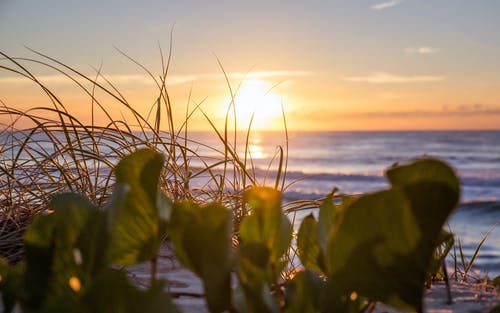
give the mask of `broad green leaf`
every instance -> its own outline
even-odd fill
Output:
[[[76,274],[72,268],[76,266],[81,277],[82,281],[91,279],[90,277],[95,274],[107,265],[105,256],[108,240],[108,235],[106,229],[106,216],[99,210],[85,197],[78,194],[70,193],[60,194],[53,198],[49,206],[54,211],[53,216],[55,220],[54,240],[56,244],[55,259],[55,265],[58,274],[67,269],[69,277],[63,278],[65,284],[70,277]]]
[[[323,260],[323,254],[319,243],[318,234],[318,224],[314,218],[315,217],[311,214],[304,218],[299,229],[297,237],[297,242],[298,254],[301,262],[304,267],[315,271],[318,273],[324,272],[324,268],[322,268],[324,264]]]
[[[291,281],[287,283],[286,292],[286,304],[283,311],[286,313],[312,313],[321,311],[321,304],[323,300],[324,287],[325,283],[321,277],[319,277],[317,273],[309,270],[305,270],[297,273]]]
[[[428,262],[434,248],[443,225],[451,211],[455,208],[458,202],[460,192],[459,187],[459,181],[454,172],[447,164],[441,161],[433,159],[422,159],[410,164],[397,167],[391,169],[386,173],[389,179],[394,188],[402,188],[410,202],[413,213],[422,232],[421,249],[422,253],[416,263],[421,262]]]
[[[292,225],[281,209],[281,193],[274,189],[266,187],[254,187],[245,192],[244,199],[253,209],[253,214],[245,218],[240,225],[239,233],[242,240],[247,243],[260,243],[267,247],[271,253],[271,262],[277,263],[282,256],[288,249],[290,245],[292,237]]]
[[[106,269],[96,278],[94,283],[90,287],[89,291],[85,296],[83,300],[83,307],[88,312],[112,312],[135,313],[175,313],[179,312],[171,300],[170,296],[163,291],[164,287],[164,283],[160,281],[146,290],[140,290],[129,282],[125,272],[111,269]]]
[[[248,203],[253,209],[256,214],[261,215],[270,215],[277,214],[281,209],[281,193],[275,189],[268,187],[254,187],[244,192],[244,201]]]
[[[389,169],[386,174],[389,180],[393,186],[408,186],[417,185],[423,183],[428,183],[446,186],[450,191],[455,193],[456,197],[460,192],[460,184],[453,169],[445,163],[436,159],[421,159],[409,164],[397,166]]]
[[[388,174],[393,187],[389,190],[362,196],[346,208],[338,228],[333,230],[327,248],[327,264],[331,280],[335,290],[343,296],[350,295],[353,291],[374,301],[380,301],[404,309],[420,309],[426,273],[430,263],[435,245],[443,224],[458,202],[458,180],[451,169],[442,162],[434,160],[422,160],[411,164],[391,169]]]
[[[500,287],[500,275],[498,276],[497,276],[492,280],[492,284],[497,287]]]
[[[120,265],[128,265],[142,262],[151,259],[156,252],[159,244],[159,212],[157,206],[158,202],[158,184],[160,172],[163,164],[163,158],[161,154],[151,149],[142,149],[122,158],[115,169],[117,186],[108,208],[108,225],[111,239],[107,257],[110,262]]]
[[[341,214],[341,208],[334,203],[332,195],[329,195],[323,202],[320,207],[319,211],[318,224],[317,226],[318,238],[322,251],[326,251],[326,244],[328,240],[330,234],[335,225],[338,221],[338,219]]]
[[[30,309],[36,310],[40,308],[45,300],[49,289],[50,281],[53,271],[52,267],[54,250],[52,245],[37,245],[26,242],[25,248],[26,252],[26,267],[24,277],[25,292],[27,293],[25,306]],[[27,236],[34,237],[34,235],[28,235],[29,232],[35,232],[37,228],[46,228],[52,220],[47,216],[42,216],[37,218],[36,218],[27,231]],[[51,236],[47,238],[53,238]]]
[[[28,229],[25,236],[26,252],[26,261],[25,284],[27,295],[25,305],[31,309],[41,309],[49,312],[54,305],[65,305],[68,310],[77,304],[77,297],[68,282],[72,277],[83,283],[89,280],[90,272],[96,270],[95,266],[102,267],[102,251],[93,249],[101,247],[101,243],[106,241],[106,238],[100,238],[101,242],[89,244],[86,239],[98,237],[93,226],[100,225],[97,219],[98,213],[97,208],[90,203],[87,198],[77,194],[64,193],[55,196],[49,204],[49,208],[53,210],[52,214],[38,216]],[[79,246],[85,242],[88,246]],[[102,231],[100,235],[106,235]],[[101,262],[95,262],[101,258]],[[80,288],[85,289],[84,284]]]
[[[26,245],[30,245],[39,247],[44,248],[50,248],[52,244],[52,240],[55,223],[54,214],[41,214],[36,216],[33,221],[27,229],[24,236],[24,241]]]
[[[242,288],[245,300],[240,302],[245,303],[244,311],[239,313],[276,313],[281,312],[277,301],[272,295],[268,283],[269,277],[268,266],[270,258],[270,252],[267,247],[259,243],[241,243],[238,248],[237,255],[236,270],[241,288]]]
[[[426,280],[426,284],[430,286],[432,279],[443,279],[442,264],[442,259],[446,257],[454,244],[454,239],[453,234],[448,232],[442,229],[436,243],[436,246],[433,253],[432,258],[427,271]]]
[[[174,203],[173,211],[169,225],[170,237],[174,246],[175,254],[178,260],[188,269],[198,274],[199,262],[198,258],[191,259],[191,257],[188,253],[188,249],[185,248],[185,241],[189,241],[191,239],[185,237],[193,236],[192,224],[197,224],[198,217],[196,212],[200,210],[199,205],[191,201],[183,201]],[[199,233],[194,235],[199,236]],[[193,244],[197,244],[195,241]],[[193,248],[197,249],[198,247]]]
[[[413,250],[417,248],[420,237],[420,232],[412,214],[409,203],[402,192],[395,190],[388,190],[364,196],[360,198],[345,210],[342,222],[337,230],[333,232],[327,248],[327,263],[331,281],[336,285],[336,289],[341,291],[342,295],[346,296],[353,292],[371,297],[375,300],[386,301],[394,297],[398,297],[401,290],[391,290],[395,286],[408,290],[420,289],[420,286],[411,286],[412,280],[405,277],[413,273],[406,273],[404,269]]]
[[[22,263],[15,266],[9,266],[6,260],[0,257],[0,285],[1,295],[3,306],[4,312],[12,312],[16,304],[20,301],[23,294],[22,275],[24,267]]]
[[[289,248],[292,237],[292,226],[290,222],[281,210],[281,193],[271,188],[261,187],[254,187],[245,192],[244,199],[253,208],[253,213],[245,217],[240,225],[239,232],[241,243],[238,250],[237,265],[237,273],[244,292],[247,306],[247,312],[279,312],[279,306],[276,299],[270,295],[270,284],[276,282],[284,264],[281,259],[283,255]]]
[[[230,211],[222,205],[213,203],[205,206],[199,206],[192,202],[185,201],[175,204],[171,219],[170,234],[175,250],[176,255],[182,264],[199,276],[203,281],[208,307],[213,312],[221,312],[230,308],[230,272],[232,264],[230,255],[231,243],[232,215]]]

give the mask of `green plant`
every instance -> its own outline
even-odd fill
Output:
[[[117,185],[112,197],[104,209],[96,207],[85,197],[75,193],[64,193],[54,196],[49,205],[53,213],[37,216],[26,232],[24,240],[26,251],[25,261],[13,267],[2,264],[0,271],[2,279],[1,289],[5,312],[11,312],[17,303],[25,312],[52,312],[56,311],[75,312],[108,312],[113,311],[136,312],[172,312],[176,310],[167,294],[163,290],[164,282],[152,279],[151,286],[144,291],[129,283],[125,272],[115,269],[115,265],[135,264],[155,257],[160,240],[164,233],[165,225],[171,206],[162,193],[158,191],[158,182],[163,164],[163,156],[152,150],[138,150],[134,154],[124,157],[116,167]]]
[[[0,51],[0,71],[4,74],[20,78],[29,83],[25,85],[27,90],[41,93],[40,101],[46,101],[38,106],[22,109],[0,99],[0,255],[13,264],[20,261],[23,257],[22,240],[24,232],[35,216],[48,210],[48,203],[54,194],[67,191],[82,194],[99,208],[108,202],[117,181],[112,174],[116,162],[137,149],[150,148],[163,152],[166,161],[159,179],[159,188],[172,200],[186,199],[201,203],[219,202],[230,208],[237,227],[249,210],[242,200],[243,192],[250,187],[260,183],[252,171],[252,161],[248,146],[252,130],[251,123],[243,134],[231,130],[230,113],[226,115],[223,129],[219,129],[203,110],[202,102],[197,102],[190,98],[185,106],[173,104],[169,94],[168,78],[171,53],[170,48],[166,56],[161,53],[161,65],[159,73],[154,73],[135,60],[120,51],[129,61],[137,65],[151,81],[154,86],[148,100],[151,106],[144,110],[130,102],[114,83],[98,68],[90,75],[49,56],[30,50],[36,56],[27,58],[10,56]],[[39,69],[66,79],[73,92],[81,96],[81,108],[87,104],[89,119],[85,119],[72,102],[57,93],[57,88],[35,74]],[[193,117],[197,114],[202,114],[213,128],[213,134],[221,141],[219,146],[208,146],[192,137],[190,133]],[[286,150],[279,149],[275,184],[281,190],[285,189],[286,171]],[[232,100],[227,110],[235,110],[234,98],[237,92],[232,90],[228,80]],[[198,147],[208,150],[212,158],[199,154]],[[243,143],[236,138],[245,139]]]
[[[428,272],[427,281],[427,285],[430,285],[433,280],[441,280],[445,279],[445,275],[444,270],[442,265],[444,260],[451,250],[455,243],[454,239],[453,234],[447,231],[442,230],[438,238],[437,244],[434,250],[431,263]]]
[[[169,201],[157,188],[163,159],[155,150],[139,150],[122,159],[116,167],[117,185],[108,204],[99,209],[81,195],[69,193],[55,196],[49,206],[55,213],[38,216],[28,230],[25,239],[27,253],[26,262],[13,267],[3,264],[0,269],[2,297],[8,312],[18,302],[24,311],[41,312],[64,308],[68,312],[112,311],[135,312],[173,312],[177,310],[153,273],[150,288],[141,290],[131,284],[124,273],[111,265],[131,264],[154,259],[160,238],[167,232],[171,237],[178,260],[202,279],[208,307],[211,312],[358,312],[376,300],[396,307],[421,311],[424,285],[444,221],[456,205],[459,197],[459,183],[453,171],[445,164],[436,160],[426,159],[390,169],[387,173],[392,188],[354,198],[346,197],[337,205],[329,196],[320,208],[318,221],[312,215],[304,219],[298,234],[298,252],[304,268],[288,281],[281,281],[280,274],[285,266],[292,237],[292,226],[282,209],[281,193],[273,188],[255,187],[245,191],[244,200],[250,206],[251,214],[244,218],[239,228],[240,244],[233,248],[231,244],[232,228],[231,210],[216,202],[202,206],[190,200]],[[231,283],[232,272],[236,273],[237,279]]]
[[[455,266],[454,275],[457,280],[460,275],[462,277],[462,281],[466,282],[472,276],[470,273],[472,269],[474,263],[479,253],[481,248],[491,233],[496,227],[498,222],[492,226],[484,236],[478,243],[470,259],[468,261],[462,247],[463,246],[459,238],[458,240],[459,262],[457,260],[458,258],[456,254],[456,247],[454,254],[454,260]],[[460,269],[458,265],[462,265]]]

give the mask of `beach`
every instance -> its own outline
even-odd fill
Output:
[[[500,131],[404,131],[388,132],[384,131],[364,132],[292,132],[288,134],[288,142],[283,132],[253,132],[249,138],[249,149],[253,159],[251,170],[259,184],[272,184],[277,174],[277,147],[280,146],[288,152],[287,159],[286,187],[284,191],[284,202],[297,200],[322,198],[337,187],[337,194],[358,195],[386,188],[390,185],[383,173],[394,164],[400,164],[424,157],[433,157],[446,161],[454,168],[461,182],[461,196],[459,205],[444,228],[454,233],[456,242],[460,241],[466,259],[470,259],[483,238],[493,229],[482,246],[473,268],[483,275],[493,278],[500,274],[500,229],[494,225],[500,220]],[[208,132],[191,133],[194,142],[202,142],[208,146],[223,149],[215,136]],[[193,144],[192,149],[205,156],[209,162],[216,156],[212,150],[200,145]],[[236,142],[237,150],[243,155],[246,137],[244,133],[240,133]],[[317,214],[313,211],[298,212],[294,220],[297,229],[301,221],[309,213]],[[202,179],[192,181],[193,186],[205,184]]]
[[[463,283],[451,281],[451,291],[453,302],[448,305],[447,300],[446,286],[444,282],[435,282],[432,287],[426,290],[424,298],[424,313],[488,313],[490,309],[496,305],[500,304],[500,291],[484,284],[478,283]],[[170,244],[165,244],[161,247],[158,265],[158,274],[157,278],[167,280],[167,289],[174,297],[174,302],[184,313],[198,312],[202,313],[209,312],[205,303],[203,287],[201,280],[188,270],[182,267],[176,259]],[[131,280],[137,284],[146,287],[150,281],[150,262],[126,268]],[[377,304],[374,311],[376,313],[404,313],[404,311],[399,311],[381,304]],[[231,279],[236,279],[234,275]]]

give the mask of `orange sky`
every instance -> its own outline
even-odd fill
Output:
[[[297,130],[500,129],[500,41],[496,31],[500,26],[496,13],[500,10],[498,1],[463,1],[428,3],[405,1],[336,1],[329,3],[314,1],[307,4],[298,1],[241,3],[220,0],[210,4],[173,1],[166,3],[148,0],[140,6],[133,2],[119,2],[93,3],[100,6],[99,11],[91,10],[92,6],[58,1],[49,4],[0,2],[0,33],[1,51],[11,56],[35,56],[22,45],[39,50],[93,77],[99,67],[141,114],[147,114],[157,95],[156,87],[143,71],[116,51],[115,45],[146,66],[156,75],[161,75],[161,63],[157,43],[166,51],[174,22],[173,56],[167,84],[178,126],[185,118],[186,104],[192,107],[201,102],[200,108],[218,125],[222,125],[233,92],[243,83],[236,99],[238,128],[247,128],[250,115],[255,111],[254,129],[282,129],[281,104],[285,110],[288,129]],[[61,98],[72,114],[86,122],[91,118],[91,100],[58,72],[22,61]],[[0,69],[0,98],[6,105],[24,110],[38,106],[48,106],[50,102],[40,89],[9,70]],[[118,118],[126,114],[116,101],[98,93],[106,107]],[[209,127],[200,111],[190,119],[190,129],[205,129]],[[11,61],[1,60],[0,65],[15,68]],[[231,88],[225,80],[223,69],[229,77]],[[103,114],[97,114],[97,119],[104,123]]]

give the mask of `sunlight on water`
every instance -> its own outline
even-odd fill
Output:
[[[249,151],[252,158],[257,159],[263,159],[268,157],[267,154],[265,154],[262,147],[258,145],[254,144],[250,144],[249,147]]]

